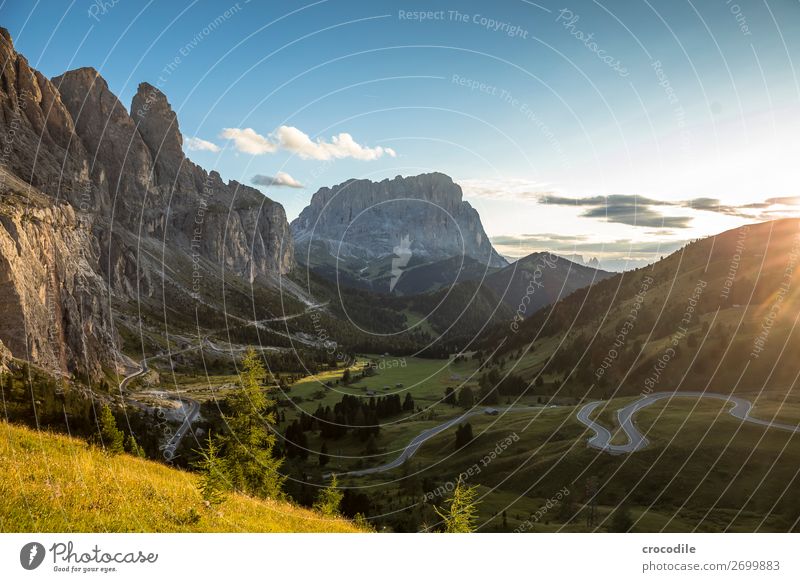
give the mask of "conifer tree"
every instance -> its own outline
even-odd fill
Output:
[[[200,460],[196,462],[195,466],[200,472],[199,486],[203,500],[207,502],[210,506],[215,506],[224,502],[226,498],[226,493],[229,488],[228,479],[225,473],[225,469],[223,460],[219,455],[219,448],[214,438],[210,435],[205,447],[198,452],[200,455]]]
[[[99,440],[104,450],[110,453],[115,454],[124,452],[124,445],[123,447],[124,436],[122,432],[117,428],[116,421],[109,406],[106,403],[101,410],[99,421]]]
[[[436,508],[435,509],[438,515],[442,518],[445,533],[471,533],[475,531],[475,523],[477,516],[477,503],[475,500],[477,493],[477,486],[466,486],[459,480],[454,490],[451,498],[447,500],[450,505],[446,511]]]
[[[143,448],[139,445],[133,434],[128,434],[125,440],[125,450],[130,454],[137,457],[145,458],[145,452]]]
[[[470,387],[463,387],[459,392],[459,405],[463,408],[467,409],[471,408],[474,404],[474,394]]]
[[[227,400],[231,413],[223,416],[229,431],[220,439],[220,448],[224,457],[225,471],[234,489],[260,498],[281,497],[284,478],[280,473],[282,460],[275,455],[276,438],[270,428],[276,423],[275,401],[269,397],[266,381],[266,372],[257,353],[251,348],[243,357],[240,386]]]
[[[327,446],[325,442],[323,442],[319,454],[319,466],[324,467],[328,463],[330,459]]]
[[[333,474],[329,485],[321,491],[318,498],[313,507],[323,515],[329,517],[336,517],[340,515],[340,504],[344,494],[337,488],[337,479],[336,474]]]

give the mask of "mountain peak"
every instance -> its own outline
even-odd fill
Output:
[[[322,188],[313,195],[311,202],[291,225],[301,258],[308,255],[302,246],[307,244],[312,252],[321,254],[309,259],[314,264],[338,264],[337,256],[362,265],[396,255],[395,248],[407,239],[413,264],[432,263],[454,257],[469,257],[491,267],[504,267],[507,263],[494,249],[485,232],[478,214],[464,198],[461,188],[446,174],[434,172],[415,176],[388,178],[378,182],[365,179],[351,179],[331,188]]]
[[[2,27],[0,27],[0,37],[2,37],[13,49],[13,41],[12,37],[10,33],[6,28]]]
[[[161,184],[170,184],[174,182],[184,160],[185,156],[182,149],[183,141],[176,114],[162,91],[149,83],[141,82],[131,104],[131,116],[136,124],[138,131],[148,148],[155,163],[156,181]]]
[[[89,89],[95,84],[99,85],[100,90],[109,90],[107,82],[96,68],[90,66],[86,66],[70,70],[55,78],[53,80],[57,85],[66,80],[70,82],[80,84]]]

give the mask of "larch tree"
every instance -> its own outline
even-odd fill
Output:
[[[342,491],[338,489],[338,486],[336,474],[333,474],[329,485],[321,491],[318,498],[313,507],[322,514],[328,517],[336,517],[340,515],[340,506],[343,496]]]
[[[475,531],[475,524],[477,517],[477,502],[474,500],[477,495],[477,486],[466,486],[459,480],[454,490],[451,498],[447,500],[450,506],[445,510],[435,508],[438,515],[442,518],[445,533],[471,533]]]
[[[270,397],[270,388],[266,385],[267,373],[256,350],[251,349],[243,356],[239,389],[226,399],[231,412],[223,416],[227,426],[227,433],[220,438],[220,448],[224,458],[225,472],[235,490],[261,498],[272,498],[283,497],[282,489],[285,478],[280,472],[282,460],[275,455],[276,437],[271,428],[276,424],[275,400]]]
[[[118,428],[112,412],[109,406],[106,404],[102,407],[99,419],[99,440],[104,450],[110,453],[115,454],[124,452],[124,435]]]

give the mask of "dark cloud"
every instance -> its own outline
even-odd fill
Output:
[[[575,198],[571,198],[553,195],[541,195],[539,199],[541,203],[549,204],[575,206],[599,206],[609,204],[619,205],[623,204],[632,206],[637,205],[645,205],[649,206],[664,205],[675,205],[675,203],[636,195],[622,195],[594,196]]]
[[[711,198],[697,198],[688,200],[681,202],[685,206],[697,210],[719,213],[742,218],[755,219],[767,219],[771,216],[781,212],[776,210],[768,210],[775,206],[795,206],[800,205],[800,198],[793,196],[787,196],[785,197],[774,197],[768,198],[761,202],[750,203],[737,206],[723,204],[719,199]],[[759,210],[766,211],[761,213],[753,212]]]
[[[609,204],[599,207],[591,208],[583,212],[581,216],[591,218],[604,218],[609,222],[618,223],[642,227],[671,228],[677,229],[682,228],[688,228],[692,218],[683,216],[666,216],[653,210],[649,206],[626,204]]]
[[[800,205],[800,197],[790,196],[784,197],[776,197],[768,198],[763,202],[753,203],[742,206],[742,208],[755,209],[764,209],[776,205],[784,205],[793,206]]]
[[[720,209],[727,209],[731,207],[723,205],[719,199],[706,197],[701,197],[684,201],[683,204],[688,207],[700,210],[716,211],[720,211]]]
[[[594,196],[578,198],[570,198],[559,196],[544,195],[540,198],[540,202],[547,204],[587,207],[581,216],[589,218],[603,218],[610,222],[620,223],[634,226],[679,229],[688,227],[693,218],[684,216],[666,216],[654,210],[652,206],[680,206],[682,204],[634,195],[622,195]]]
[[[681,202],[683,206],[697,210],[713,212],[740,217],[752,217],[752,214],[743,211],[742,208],[749,208],[750,205],[739,207],[723,204],[718,198],[699,197]]]
[[[539,203],[586,208],[579,216],[590,218],[600,218],[612,222],[641,227],[653,227],[661,229],[680,229],[689,227],[692,220],[691,216],[669,216],[655,210],[654,207],[664,207],[683,208],[750,219],[769,218],[774,212],[763,212],[759,214],[757,210],[766,210],[778,205],[787,206],[800,206],[800,197],[789,196],[768,198],[763,201],[737,206],[722,203],[720,199],[708,197],[701,197],[680,201],[667,201],[635,195],[592,196],[573,198],[555,195],[544,194],[539,197]]]

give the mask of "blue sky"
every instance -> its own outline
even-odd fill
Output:
[[[794,213],[798,177],[796,136],[800,134],[800,3],[794,0],[687,2],[683,1],[453,2],[151,2],[77,1],[71,2],[5,2],[0,9],[0,20],[12,33],[18,50],[48,77],[83,65],[97,68],[126,106],[141,80],[159,86],[176,109],[183,134],[213,143],[220,151],[187,151],[194,161],[229,178],[252,184],[254,175],[278,176],[303,188],[258,186],[295,217],[317,189],[355,176],[374,179],[432,171],[446,172],[460,183],[502,252],[512,256],[546,248],[616,260],[626,258],[647,260],[690,239],[758,219]],[[352,158],[353,148],[331,138],[345,132],[364,149]],[[225,139],[248,129],[260,137],[254,141]],[[433,12],[422,22],[412,14],[418,11]]]

